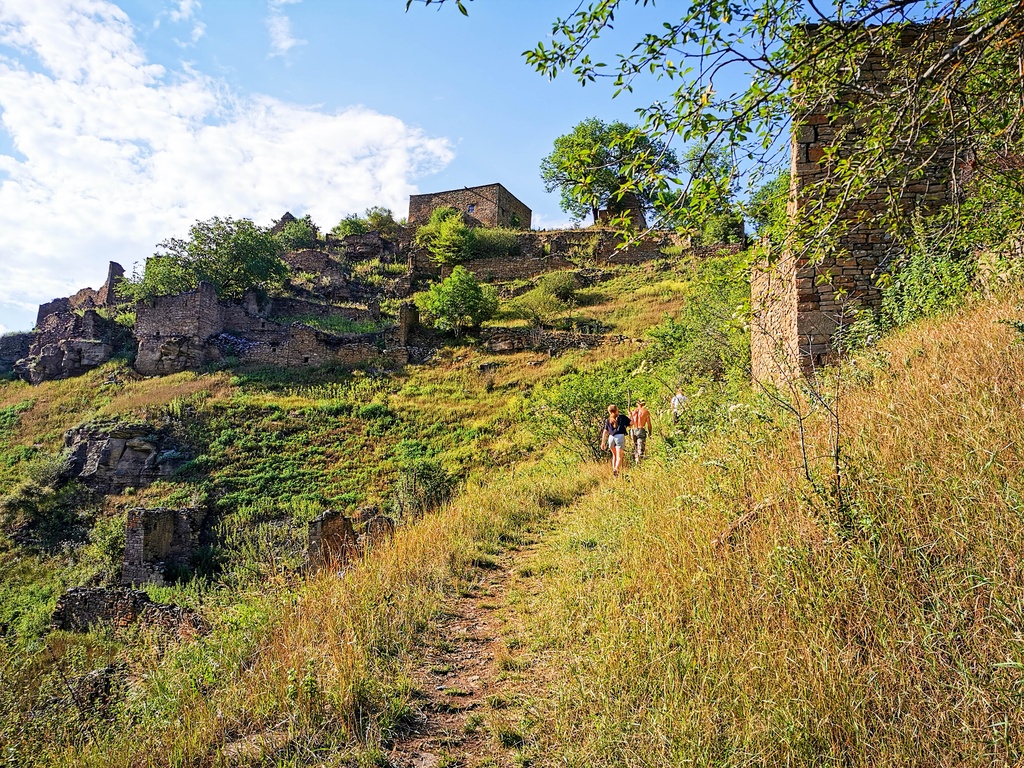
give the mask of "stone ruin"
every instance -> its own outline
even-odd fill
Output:
[[[336,569],[342,567],[358,555],[359,549],[357,537],[351,520],[339,511],[328,510],[308,523],[307,568],[313,571]]]
[[[15,371],[20,377],[33,384],[48,380],[66,378],[79,375],[108,361],[115,353],[116,324],[100,315],[97,310],[114,307],[117,303],[116,282],[124,276],[124,269],[116,262],[109,262],[107,280],[99,290],[85,288],[70,297],[55,299],[39,307],[35,331],[25,334],[13,334],[0,339],[0,373]],[[11,359],[18,352],[22,356]]]
[[[144,592],[121,588],[99,588],[77,587],[66,591],[58,601],[51,618],[51,629],[72,632],[86,632],[97,626],[109,626],[116,630],[125,629],[135,624],[160,629],[179,637],[189,637],[209,632],[209,624],[195,611],[172,604],[155,603]]]
[[[877,308],[882,300],[877,280],[899,253],[899,245],[881,220],[891,193],[897,195],[899,210],[909,219],[915,211],[929,215],[953,200],[953,138],[946,137],[921,150],[926,173],[911,185],[882,179],[876,187],[841,211],[845,232],[839,237],[837,254],[816,262],[806,254],[789,247],[774,266],[764,264],[754,267],[751,284],[752,324],[751,337],[752,373],[755,380],[780,381],[824,363],[834,349],[834,336],[840,323],[848,321],[857,308]],[[791,147],[789,217],[795,222],[809,202],[808,193],[822,194],[822,182],[829,197],[841,201],[841,189],[830,184],[828,150],[835,150],[840,157],[856,152],[855,101],[843,94],[807,109],[796,100]],[[909,24],[900,30],[899,50],[892,54],[872,51],[859,66],[855,91],[870,93],[872,89],[888,87],[893,60],[905,58],[918,42],[942,40],[951,33],[948,24],[921,25]]]
[[[328,333],[306,325],[281,323],[244,305],[220,301],[213,286],[203,282],[194,292],[158,297],[149,303],[140,303],[136,308],[135,336],[139,344],[135,367],[142,375],[161,375],[196,369],[231,358],[243,363],[289,367],[314,366],[328,364],[353,365],[374,361],[399,366],[407,361],[406,347],[409,328],[402,325],[376,333],[348,334]],[[324,305],[288,300],[282,305],[295,313],[346,316],[344,310],[336,311]],[[349,314],[349,319],[372,319],[380,316],[376,306]]]
[[[203,508],[192,507],[180,509],[158,508],[151,509],[141,508],[130,509],[127,513],[125,550],[121,579],[122,585],[133,586],[144,584],[164,585],[178,571],[187,569],[190,565],[192,555],[199,547],[202,528],[207,514]]]

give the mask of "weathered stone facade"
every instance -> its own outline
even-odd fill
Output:
[[[201,530],[205,517],[205,509],[192,507],[180,509],[157,508],[153,509],[138,508],[128,510],[126,524],[126,543],[121,579],[123,585],[133,586],[147,583],[164,584],[169,573],[175,569],[187,567],[194,552],[198,549]]]
[[[118,493],[130,488],[141,488],[157,480],[170,477],[188,458],[188,451],[164,431],[144,422],[124,422],[114,420],[89,423],[68,431],[64,434],[64,447],[69,460],[68,473],[92,490],[101,493]]]
[[[351,521],[340,512],[328,510],[308,524],[307,567],[313,571],[340,567],[358,555],[359,550],[357,538]]]
[[[114,306],[117,302],[116,282],[124,276],[125,272],[122,266],[115,262],[109,262],[107,278],[100,289],[83,288],[71,297],[58,298],[41,305],[37,314],[36,326],[41,328],[47,316],[57,313],[66,313],[75,310],[94,309],[100,307]]]
[[[33,384],[38,384],[43,381],[67,378],[79,375],[108,361],[114,355],[114,346],[111,341],[116,331],[115,324],[99,315],[94,309],[87,309],[81,314],[71,311],[55,312],[45,315],[33,333],[28,353],[13,366],[21,378]]]
[[[99,625],[107,625],[117,629],[124,629],[136,623],[149,627],[159,628],[181,637],[187,637],[207,632],[210,628],[206,621],[194,611],[171,604],[155,603],[143,592],[122,588],[93,588],[79,587],[68,590],[58,601],[51,619],[51,629],[72,632],[85,632]]]
[[[438,207],[451,206],[461,211],[470,223],[492,227],[506,227],[516,229],[530,229],[532,221],[532,211],[499,183],[434,193],[410,196],[408,223],[414,226],[425,224],[429,220],[431,212]]]
[[[137,306],[135,335],[139,342],[135,369],[144,375],[158,375],[196,369],[231,357],[245,363],[286,367],[316,366],[328,364],[353,365],[376,361],[394,363],[403,360],[402,352],[393,348],[402,346],[401,328],[366,334],[329,334],[301,324],[284,325],[266,317],[251,314],[244,306],[219,301],[213,287],[204,283],[197,290],[183,294],[160,297]],[[285,299],[281,306],[292,309],[311,308],[309,304],[295,305]],[[380,315],[372,308],[361,312],[362,318],[373,319]]]
[[[16,362],[28,356],[33,338],[32,333],[12,333],[0,336],[0,375],[7,374],[13,371]]]
[[[757,380],[779,380],[821,364],[832,351],[835,330],[858,307],[878,307],[881,296],[876,280],[900,252],[892,231],[882,224],[882,213],[891,208],[891,198],[908,221],[915,211],[928,215],[953,199],[952,173],[953,138],[941,136],[920,150],[924,171],[921,178],[908,184],[903,178],[879,178],[872,181],[873,186],[844,205],[838,224],[844,230],[839,236],[835,255],[816,260],[804,250],[789,248],[771,269],[766,263],[755,267],[752,277],[752,373]],[[909,25],[900,30],[899,49],[891,56],[877,50],[868,54],[857,69],[855,87],[829,101],[818,101],[812,109],[802,108],[798,97],[791,143],[790,221],[797,222],[814,195],[843,201],[841,189],[831,179],[830,155],[840,158],[862,151],[858,147],[856,94],[899,85],[890,81],[893,62],[921,40],[949,35],[948,25]]]

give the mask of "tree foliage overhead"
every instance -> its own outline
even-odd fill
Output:
[[[159,295],[170,295],[195,289],[202,281],[212,284],[222,298],[239,299],[249,290],[266,290],[281,281],[287,272],[287,266],[282,259],[282,246],[279,240],[250,219],[214,218],[196,223],[189,229],[189,239],[172,238],[159,243],[160,251],[146,261],[143,276],[124,281],[119,289],[123,296],[135,300],[147,300]]]
[[[644,207],[652,206],[658,192],[668,190],[668,177],[678,172],[679,164],[675,154],[664,142],[650,137],[635,127],[620,121],[607,123],[597,118],[589,118],[576,125],[570,133],[556,138],[553,151],[541,161],[541,176],[548,192],[559,190],[561,208],[579,221],[590,214],[596,222],[598,210],[615,206],[624,193],[633,193]]]
[[[815,223],[814,240],[827,248],[825,234],[842,229],[841,209],[880,190],[885,194],[892,226],[905,216],[898,197],[922,177],[943,145],[953,144],[953,174],[969,164],[981,165],[1021,153],[1024,95],[1020,65],[1024,26],[1024,3],[1019,0],[843,0],[825,5],[799,0],[728,0],[655,6],[651,0],[601,0],[580,4],[568,16],[554,20],[550,37],[524,53],[527,62],[548,78],[567,73],[583,84],[607,81],[619,96],[646,80],[655,80],[663,95],[640,111],[640,131],[656,140],[739,148],[738,160],[772,169],[787,151],[792,118],[815,111],[856,116],[856,131],[842,137],[848,150],[829,165],[830,174],[820,182],[822,195],[809,190],[803,220]],[[617,14],[631,6],[634,15],[646,14],[651,23],[640,37],[622,38],[614,27]],[[869,54],[880,52],[893,53],[888,71],[874,84],[865,84],[860,77]],[[647,175],[625,168],[628,189],[658,183],[658,172]],[[604,62],[596,51],[610,46],[620,52]],[[927,34],[914,34],[922,24],[931,24]],[[426,4],[443,4],[447,0],[425,0]]]

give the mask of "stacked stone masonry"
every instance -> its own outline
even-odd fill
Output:
[[[902,179],[877,179],[874,187],[844,207],[840,224],[846,230],[839,236],[837,254],[818,261],[789,248],[772,267],[765,263],[755,267],[752,276],[752,373],[756,379],[777,381],[820,365],[832,353],[836,329],[860,307],[877,308],[882,297],[876,280],[899,254],[898,244],[881,220],[891,196],[896,195],[898,208],[909,221],[915,211],[927,215],[953,200],[952,143],[944,139],[922,150],[922,162],[927,161],[921,178],[907,185]],[[827,103],[818,103],[812,110],[797,108],[791,143],[790,221],[796,222],[814,194],[841,200],[841,191],[830,179],[829,155],[841,157],[858,151],[855,138],[856,96],[845,94]],[[868,54],[857,72],[854,90],[887,87],[894,60],[877,50]],[[908,25],[901,31],[899,57],[904,57],[916,43],[949,36],[948,25]]]
[[[97,626],[109,626],[116,630],[125,629],[137,623],[147,627],[159,628],[180,637],[188,637],[208,632],[209,624],[195,611],[172,604],[155,603],[143,592],[122,588],[93,588],[79,587],[68,590],[58,601],[51,619],[51,629],[73,632],[86,632]]]
[[[488,185],[410,196],[408,221],[409,225],[416,226],[424,224],[429,220],[431,212],[437,208],[448,206],[458,209],[472,224],[494,227],[504,227],[516,229],[530,229],[532,221],[532,211],[500,184]]]
[[[181,509],[158,508],[154,509],[137,508],[129,510],[127,514],[125,550],[121,581],[123,585],[133,586],[149,583],[163,585],[175,570],[187,568],[194,552],[198,549],[201,530],[205,517],[205,510],[193,507]]]

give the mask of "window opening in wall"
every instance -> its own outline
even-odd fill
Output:
[[[303,358],[303,362],[304,364],[308,364],[309,362],[309,358],[308,356]]]
[[[469,204],[468,207],[468,213],[475,213],[475,204]]]

